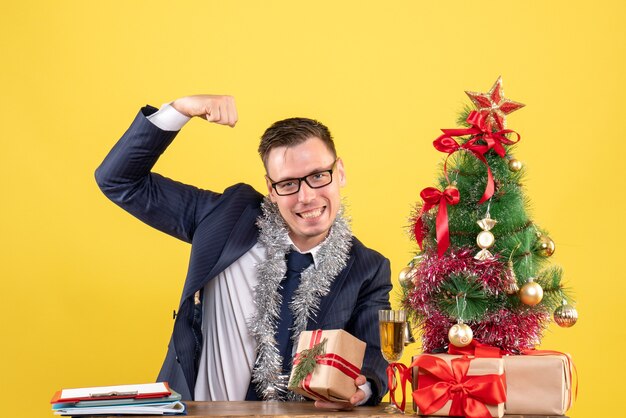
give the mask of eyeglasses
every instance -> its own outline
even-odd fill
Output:
[[[331,169],[313,173],[300,178],[286,179],[281,181],[275,182],[268,176],[266,177],[270,180],[271,185],[279,196],[286,196],[295,194],[300,191],[302,181],[306,182],[309,187],[313,189],[318,189],[326,186],[332,183],[333,177],[332,177],[337,161],[335,160]]]

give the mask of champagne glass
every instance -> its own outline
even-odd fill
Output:
[[[379,322],[381,349],[383,356],[388,363],[393,363],[399,361],[402,356],[405,342],[406,313],[402,310],[379,310]],[[385,413],[404,413],[396,407],[391,401],[391,392],[389,404],[384,409]]]

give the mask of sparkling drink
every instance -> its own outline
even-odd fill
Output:
[[[381,348],[384,359],[390,362],[396,362],[400,360],[404,347],[404,335],[405,321],[379,321],[380,331]]]
[[[383,356],[388,363],[394,363],[400,360],[403,351],[405,340],[406,312],[402,310],[380,310],[378,313],[379,319],[379,323],[381,350]],[[395,414],[404,413],[391,402],[382,410],[389,414]],[[396,385],[389,382],[390,389]],[[393,382],[396,382],[394,373]]]

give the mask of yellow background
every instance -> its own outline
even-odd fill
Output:
[[[569,331],[551,324],[541,347],[571,352],[580,375],[580,395],[570,417],[615,416],[623,385],[624,302],[626,291],[623,274],[623,173],[626,54],[626,3],[620,1],[462,1],[172,2],[159,1],[107,2],[11,2],[3,5],[0,20],[0,111],[1,125],[0,180],[2,185],[0,271],[2,277],[0,367],[1,416],[50,416],[48,400],[59,388],[153,381],[163,359],[185,273],[189,246],[141,224],[106,200],[93,181],[93,171],[145,102],[158,106],[183,95],[201,92],[234,94],[239,105],[240,122],[234,130],[193,120],[158,164],[157,171],[182,181],[218,191],[238,180],[263,188],[262,167],[255,152],[259,135],[274,120],[295,115],[319,118],[332,128],[348,173],[347,197],[356,235],[391,259],[394,281],[416,248],[403,229],[422,188],[433,185],[442,155],[431,146],[440,128],[454,128],[457,113],[468,101],[463,90],[486,91],[501,74],[506,96],[528,105],[508,118],[509,126],[523,135],[517,156],[529,171],[525,184],[536,223],[549,230],[558,247],[553,260],[565,268],[565,280],[576,292],[580,322]],[[404,360],[418,349],[411,345]]]

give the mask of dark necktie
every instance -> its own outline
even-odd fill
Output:
[[[309,253],[303,254],[296,251],[292,251],[287,254],[287,271],[285,277],[280,284],[279,292],[282,296],[282,301],[277,331],[275,335],[279,351],[283,359],[282,368],[282,373],[286,374],[290,373],[291,367],[293,343],[291,339],[292,333],[290,329],[293,325],[293,315],[289,305],[299,284],[302,271],[313,263],[313,256]],[[251,382],[246,396],[246,400],[261,400],[261,398],[257,395],[255,385]]]
[[[309,253],[303,254],[296,251],[290,251],[287,256],[287,269],[286,276],[281,283],[281,288],[279,291],[282,296],[282,301],[278,326],[276,336],[277,343],[280,353],[283,358],[283,374],[289,374],[291,367],[293,343],[291,338],[292,334],[291,328],[293,325],[293,315],[289,305],[293,298],[293,295],[299,284],[302,271],[313,263],[313,256]]]

